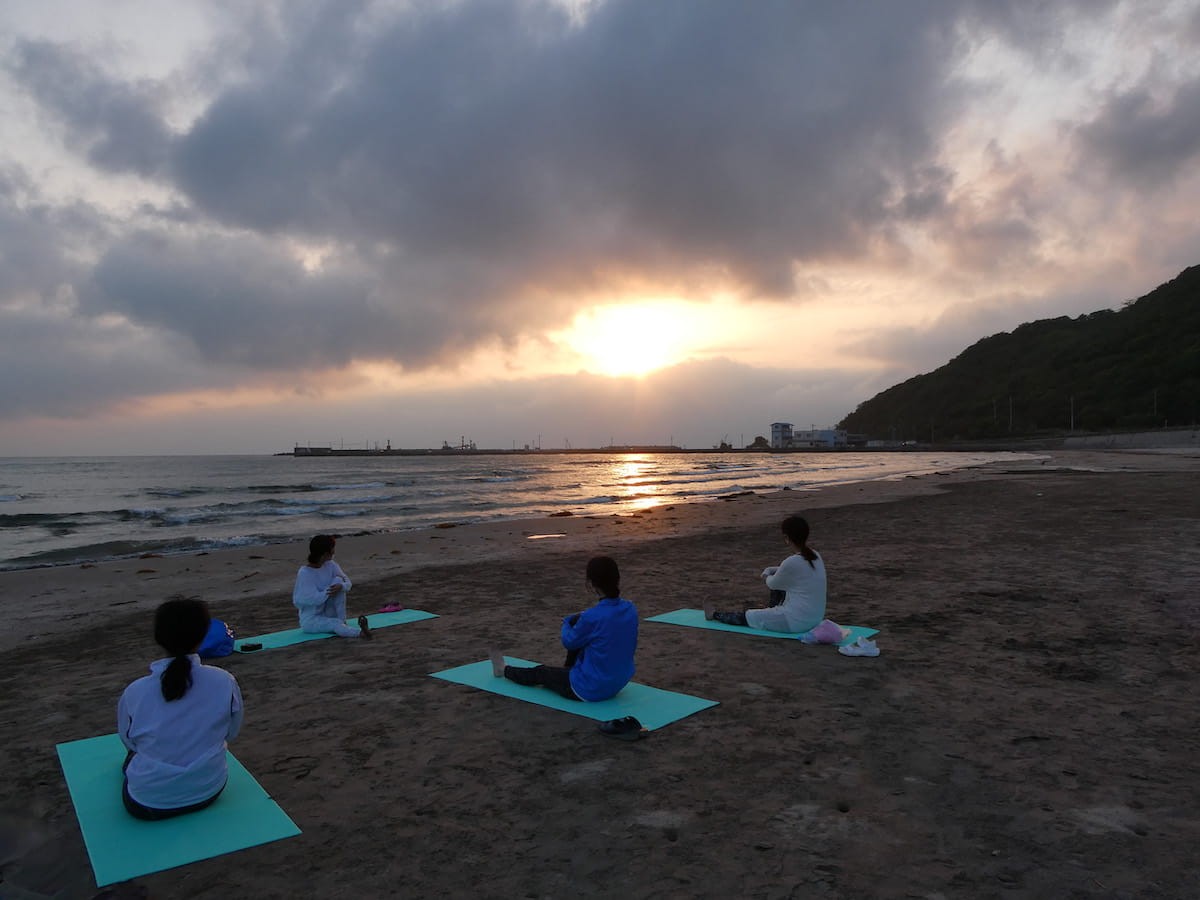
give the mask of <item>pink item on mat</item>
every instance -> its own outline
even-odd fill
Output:
[[[845,638],[845,633],[841,627],[827,618],[808,632],[804,637],[805,643],[837,644]]]

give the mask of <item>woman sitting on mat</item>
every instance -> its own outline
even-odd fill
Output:
[[[766,608],[737,611],[716,611],[714,604],[704,604],[705,618],[731,625],[748,627],[771,631],[802,634],[808,632],[823,622],[826,608],[826,575],[824,563],[819,554],[807,545],[810,527],[803,517],[795,515],[782,520],[781,529],[793,553],[778,566],[767,567],[762,573],[769,589],[786,593],[782,603]]]
[[[489,651],[495,677],[503,677],[523,685],[542,685],[569,699],[595,702],[612,698],[630,681],[635,671],[634,660],[638,631],[638,614],[633,604],[620,596],[619,571],[614,560],[606,556],[597,556],[588,561],[586,569],[587,582],[600,598],[596,605],[564,619],[561,629],[561,642],[568,652],[563,667],[546,666],[522,667],[507,665],[500,650]]]
[[[156,609],[153,637],[170,656],[150,664],[150,673],[127,686],[118,703],[118,733],[128,752],[124,766],[123,803],[128,812],[138,819],[159,820],[206,808],[218,798],[227,781],[226,742],[238,736],[243,717],[241,692],[234,677],[223,669],[203,665],[197,652],[209,629],[210,615],[203,601],[183,597],[169,599]]]
[[[368,640],[371,636],[366,616],[358,616],[357,627],[346,625],[346,595],[353,584],[333,558],[336,539],[330,535],[317,535],[311,539],[307,561],[298,571],[293,594],[293,603],[299,611],[299,622],[301,630],[307,633],[331,633],[344,637],[360,637]]]

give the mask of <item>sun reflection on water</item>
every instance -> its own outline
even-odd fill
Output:
[[[613,461],[610,465],[610,482],[615,488],[614,494],[625,503],[626,508],[636,511],[645,511],[661,505],[665,498],[659,495],[660,487],[651,476],[655,474],[658,467],[658,461],[645,454],[630,454]]]

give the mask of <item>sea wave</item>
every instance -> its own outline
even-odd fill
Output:
[[[55,513],[16,513],[12,514],[0,514],[0,529],[9,528],[46,527],[69,521],[72,516]]]
[[[361,533],[420,529],[451,520],[458,522],[529,518],[564,511],[607,515],[636,509],[650,502],[691,502],[744,491],[811,490],[824,485],[889,478],[1029,456],[1008,454],[838,454],[728,456],[682,455],[565,455],[521,457],[521,465],[500,464],[495,457],[430,458],[414,457],[312,460],[271,457],[190,457],[23,460],[6,466],[0,492],[0,568],[55,565],[155,552],[168,553],[295,539],[345,524]]]

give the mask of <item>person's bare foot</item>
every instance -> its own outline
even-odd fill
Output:
[[[372,637],[367,616],[363,615],[358,617],[357,623],[360,629],[360,638],[366,640],[370,640]]]
[[[504,677],[504,670],[506,665],[503,653],[499,650],[494,648],[489,650],[489,656],[492,666],[494,677],[499,678]]]
[[[716,610],[715,602],[707,601],[703,605],[704,616],[706,620],[713,620]]]

